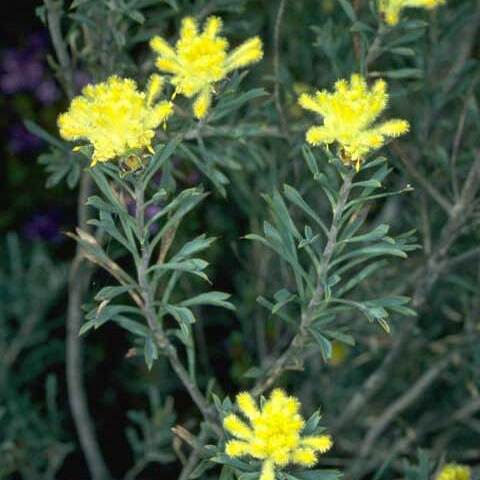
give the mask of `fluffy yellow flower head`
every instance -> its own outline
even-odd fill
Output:
[[[180,36],[174,48],[162,37],[156,36],[150,41],[150,46],[157,54],[156,66],[161,71],[172,75],[170,81],[176,88],[176,93],[180,93],[189,98],[197,96],[193,106],[194,114],[199,119],[205,117],[210,107],[214,84],[223,79],[232,71],[258,61],[263,57],[262,41],[257,37],[251,38],[235,49],[231,53],[227,53],[228,47],[228,42],[224,37],[218,36],[222,27],[222,20],[217,17],[211,17],[207,19],[202,33],[198,33],[198,23],[192,17],[186,17],[182,21]]]
[[[443,467],[438,475],[436,480],[470,480],[471,476],[471,472],[469,467],[463,465],[453,464],[447,464]]]
[[[275,480],[275,467],[284,467],[290,463],[296,464],[306,467],[312,467],[317,461],[317,454],[327,452],[333,444],[331,437],[327,435],[307,436],[301,436],[301,431],[306,423],[299,412],[300,405],[298,400],[294,397],[288,396],[280,389],[275,389],[260,411],[250,393],[240,393],[236,399],[239,410],[250,421],[250,427],[236,415],[230,414],[224,420],[224,428],[236,438],[227,442],[226,447],[226,454],[232,457],[249,456],[263,461],[261,475],[259,480]]]
[[[303,94],[299,97],[299,102],[302,107],[315,112],[323,117],[323,125],[311,127],[307,132],[306,137],[307,142],[315,146],[322,144],[328,145],[337,142],[341,148],[342,156],[345,162],[355,162],[358,171],[362,159],[372,150],[380,148],[385,142],[388,137],[397,137],[407,132],[409,128],[408,122],[401,120],[392,120],[376,125],[372,125],[386,107],[388,102],[387,85],[383,80],[377,80],[370,90],[365,79],[357,74],[353,74],[350,81],[340,80],[335,83],[335,92],[331,93],[324,90],[317,91],[315,95]]]
[[[390,25],[396,25],[399,20],[401,11],[405,8],[410,7],[424,8],[430,10],[432,10],[437,7],[444,4],[446,0],[379,0],[379,10],[384,16],[386,23]]]
[[[84,139],[89,141],[93,146],[92,166],[99,162],[104,162],[127,153],[133,149],[151,149],[151,142],[155,134],[154,130],[171,115],[173,108],[170,101],[155,102],[163,89],[163,79],[158,75],[153,75],[150,79],[146,93],[138,91],[135,81],[114,76],[109,77],[106,81],[95,85],[88,85],[82,90],[82,94],[72,100],[69,110],[58,117],[58,124],[61,136],[67,140],[75,140]]]

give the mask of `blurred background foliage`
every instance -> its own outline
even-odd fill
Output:
[[[112,73],[130,75],[143,84],[154,66],[147,42],[153,35],[174,36],[181,18],[188,13],[202,19],[213,13],[224,18],[226,35],[236,44],[257,33],[265,40],[265,59],[246,75],[234,75],[223,88],[208,124],[199,133],[192,119],[174,119],[171,128],[189,121],[188,147],[176,154],[158,182],[169,189],[204,185],[212,194],[191,214],[178,238],[179,243],[204,232],[218,239],[207,252],[208,275],[216,289],[232,293],[236,312],[200,306],[195,326],[200,382],[206,387],[213,371],[219,382],[215,389],[229,395],[252,385],[252,377],[285,347],[290,328],[267,310],[264,302],[293,281],[289,272],[266,247],[242,238],[252,232],[260,234],[269,213],[261,194],[271,194],[285,183],[294,184],[323,217],[331,207],[312,187],[311,175],[302,158],[303,135],[312,118],[295,103],[299,93],[316,88],[329,88],[335,80],[358,70],[372,78],[384,77],[389,83],[392,113],[411,122],[411,133],[385,150],[392,172],[383,187],[398,191],[412,184],[413,191],[377,200],[366,213],[368,225],[389,224],[396,235],[415,229],[421,248],[409,253],[409,259],[389,262],[360,286],[366,298],[384,291],[410,296],[418,317],[392,316],[389,320],[391,335],[353,311],[338,319],[355,341],[333,341],[331,359],[310,355],[303,371],[284,375],[280,383],[297,393],[309,413],[321,404],[324,423],[334,436],[336,448],[320,462],[350,473],[346,477],[429,479],[445,460],[480,465],[480,350],[478,346],[480,299],[479,227],[480,115],[478,102],[480,2],[473,0],[450,0],[436,11],[407,10],[403,21],[393,30],[380,29],[374,2],[358,0],[289,0],[280,26],[276,15],[280,2],[260,0],[77,0],[67,3],[62,25],[74,62],[74,84],[77,93],[87,82],[102,80]],[[41,2],[19,1],[4,9],[0,73],[2,152],[0,297],[0,479],[80,479],[89,478],[68,407],[65,379],[65,324],[67,268],[74,254],[74,243],[63,234],[76,226],[77,185],[85,160],[58,139],[55,117],[67,107],[44,20],[46,12]],[[127,332],[108,324],[88,337],[85,347],[85,386],[100,445],[114,478],[177,478],[183,446],[171,431],[173,425],[193,426],[190,401],[162,358],[150,372],[131,344]],[[94,272],[89,290],[94,294],[109,282],[105,273]],[[183,279],[183,290],[194,291],[196,281]],[[112,256],[116,245],[105,245]],[[213,472],[201,478],[219,478]]]

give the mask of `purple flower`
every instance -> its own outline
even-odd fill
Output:
[[[42,140],[28,131],[25,126],[21,123],[15,123],[9,130],[9,134],[8,147],[12,153],[23,153],[30,152],[34,151],[38,149],[42,146]]]
[[[161,211],[161,207],[157,205],[149,205],[145,210],[145,223],[152,219],[157,213]],[[129,198],[126,202],[127,211],[130,215],[134,216],[136,212],[136,203],[133,198]],[[149,228],[150,234],[155,234],[159,229],[158,223],[153,223]]]
[[[30,50],[39,54],[45,53],[49,46],[49,36],[46,30],[41,30],[43,31],[36,32],[30,35],[27,41],[27,46]]]
[[[146,221],[148,221],[154,217],[157,213],[161,211],[161,207],[160,207],[156,205],[151,205],[146,208],[145,213],[145,217]],[[153,223],[149,228],[150,234],[155,234],[159,229],[159,227],[158,223]]]
[[[12,94],[23,91],[34,91],[41,102],[44,98],[46,103],[51,103],[55,93],[58,89],[54,82],[51,78],[46,77],[47,71],[45,67],[45,61],[48,44],[48,37],[46,32],[38,32],[30,36],[27,41],[26,47],[16,49],[12,48],[4,51],[0,59],[0,89],[6,94]],[[36,89],[41,89],[38,93]],[[56,98],[58,98],[58,92]]]
[[[61,97],[60,91],[53,79],[44,79],[40,84],[35,90],[35,94],[37,98],[41,103],[45,105],[49,105],[54,103]]]
[[[36,56],[25,50],[17,50],[9,49],[3,55],[0,64],[2,72],[0,76],[0,89],[6,94],[12,94],[22,91],[35,89],[41,82],[45,72],[45,69],[40,59]]]
[[[125,202],[126,207],[129,214],[129,215],[134,216],[135,216],[136,212],[136,201],[131,197],[129,195]]]
[[[160,187],[162,180],[163,173],[162,170],[160,170],[156,172],[152,178],[152,185],[155,187]]]
[[[79,70],[78,70],[74,72],[74,83],[77,91],[79,92],[87,85],[91,83],[92,83],[92,78],[86,72]]]
[[[51,211],[44,213],[38,213],[32,216],[31,219],[26,222],[22,230],[23,236],[29,241],[42,240],[50,243],[54,243],[58,244],[62,241],[63,237],[60,231],[60,216],[58,211]]]

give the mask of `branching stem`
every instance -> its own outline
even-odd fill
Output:
[[[323,298],[325,281],[331,259],[334,252],[340,227],[342,216],[352,188],[352,182],[355,172],[352,168],[345,174],[336,205],[334,209],[331,226],[328,232],[327,241],[322,256],[320,267],[318,271],[318,283],[313,296],[304,312],[302,314],[298,333],[294,337],[288,348],[273,364],[268,370],[264,378],[257,383],[252,392],[253,396],[258,396],[273,386],[277,379],[282,375],[284,371],[293,367],[301,369],[306,352],[305,348],[311,337],[309,329],[313,320],[316,309]]]
[[[47,13],[47,22],[50,35],[59,65],[58,77],[69,99],[74,97],[74,85],[72,63],[65,44],[61,31],[60,20],[62,13],[62,6],[63,2],[56,0],[44,0]]]
[[[103,459],[98,441],[96,437],[94,426],[88,408],[88,404],[83,382],[82,338],[78,335],[82,321],[82,303],[93,272],[93,264],[86,264],[84,255],[79,244],[69,273],[68,292],[66,347],[66,369],[68,397],[72,414],[82,449],[85,455],[86,461],[93,480],[103,480],[111,477]],[[91,177],[86,173],[81,178],[78,199],[78,221],[80,228],[87,229],[87,211],[86,202],[91,193],[92,186]]]
[[[424,309],[427,302],[427,298],[429,293],[448,263],[447,258],[448,251],[453,242],[457,239],[461,231],[461,227],[470,220],[473,210],[474,199],[480,187],[480,152],[476,152],[476,156],[465,181],[459,198],[452,208],[447,222],[443,228],[438,242],[432,254],[426,260],[423,270],[412,297],[412,307],[418,312]],[[417,317],[412,317],[402,324],[402,329],[396,337],[392,347],[388,354],[380,365],[366,380],[362,386],[343,409],[342,413],[331,429],[335,435],[351,421],[365,406],[368,402],[382,387],[388,380],[391,370],[402,354],[417,323]],[[373,439],[372,446],[376,439],[377,437]]]
[[[152,287],[148,280],[147,272],[149,265],[149,260],[152,254],[145,231],[144,186],[140,178],[137,178],[135,187],[136,215],[137,229],[145,236],[141,246],[141,258],[137,268],[138,280],[143,301],[143,307],[146,320],[154,336],[159,350],[167,357],[172,368],[188,392],[190,396],[200,411],[204,418],[210,425],[217,435],[221,436],[223,435],[215,410],[210,406],[202,393],[181,362],[175,347],[170,341],[164,331],[161,323],[158,321],[156,312],[153,304],[154,298]]]

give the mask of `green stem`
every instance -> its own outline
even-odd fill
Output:
[[[47,14],[47,23],[50,35],[59,64],[59,72],[58,77],[70,100],[74,95],[74,87],[72,63],[62,36],[60,23],[60,19],[62,15],[62,8],[63,2],[56,0],[44,0]]]
[[[299,330],[295,336],[287,349],[272,365],[263,379],[257,383],[251,393],[255,396],[260,395],[274,385],[276,381],[283,373],[287,369],[294,367],[301,368],[306,349],[305,348],[310,339],[309,327],[313,321],[315,312],[318,306],[322,301],[325,291],[324,287],[329,266],[337,243],[337,239],[340,229],[342,216],[352,188],[352,180],[355,174],[354,170],[350,169],[343,179],[343,183],[339,193],[338,201],[334,209],[331,225],[327,237],[327,242],[323,252],[320,267],[317,272],[318,278],[317,286],[314,293],[306,309],[302,314]]]
[[[172,368],[188,392],[190,396],[206,420],[218,436],[222,436],[223,432],[220,426],[215,410],[211,408],[204,396],[197,386],[180,360],[176,348],[170,341],[165,333],[161,324],[158,320],[154,305],[154,298],[153,291],[149,282],[147,272],[151,255],[150,247],[148,243],[148,232],[145,231],[145,215],[144,186],[141,178],[137,178],[135,183],[136,219],[138,230],[143,234],[143,240],[141,246],[141,257],[140,261],[137,265],[137,272],[140,289],[144,304],[144,313],[148,324],[153,333],[159,349],[167,357]]]

